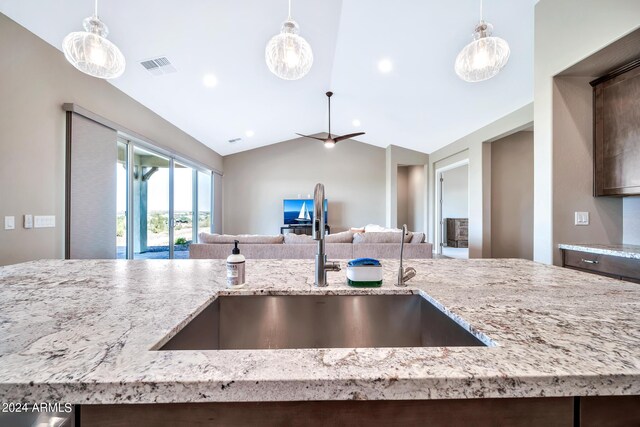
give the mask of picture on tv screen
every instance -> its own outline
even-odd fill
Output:
[[[285,199],[283,203],[284,209],[284,225],[311,225],[313,220],[313,199]],[[328,203],[326,198],[324,204],[325,224],[327,224],[327,219]]]

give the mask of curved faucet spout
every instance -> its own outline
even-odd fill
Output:
[[[313,219],[313,227],[312,234],[314,240],[324,240],[325,229],[324,225],[325,221],[324,203],[325,195],[324,185],[320,183],[315,185],[314,194]]]
[[[340,271],[340,263],[328,261],[325,252],[325,222],[324,199],[325,199],[324,184],[318,183],[315,188],[314,193],[314,200],[312,232],[313,239],[318,241],[318,248],[315,259],[315,285],[321,287],[327,286],[327,271]]]

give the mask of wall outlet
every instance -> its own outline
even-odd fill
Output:
[[[55,216],[34,216],[34,228],[55,228]]]
[[[589,212],[575,212],[575,225],[582,226],[590,225],[589,224]]]
[[[4,229],[7,230],[14,230],[15,228],[15,217],[13,216],[5,216],[4,221]]]
[[[25,229],[29,229],[33,228],[33,215],[27,214],[24,215],[23,225]]]

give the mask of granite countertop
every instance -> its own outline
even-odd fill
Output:
[[[561,249],[578,251],[596,254],[606,255],[640,260],[640,246],[636,245],[616,244],[560,244],[557,246]]]
[[[0,268],[0,401],[59,401],[78,404],[178,402],[376,399],[417,399],[613,395],[640,395],[640,287],[634,284],[523,260],[443,260],[405,261],[417,269],[417,276],[403,289],[392,286],[398,261],[384,261],[385,283],[380,289],[358,290],[346,287],[344,272],[329,274],[329,287],[318,289],[313,286],[313,260],[247,261],[247,289],[226,291],[224,260],[128,261],[39,261]],[[314,349],[295,350],[151,351],[152,347],[211,302],[220,292],[250,294],[302,294],[425,293],[494,341],[495,347]]]

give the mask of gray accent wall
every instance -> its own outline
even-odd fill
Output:
[[[385,224],[385,149],[351,140],[341,142],[329,150],[319,141],[300,138],[224,157],[223,198],[223,231],[230,234],[278,234],[283,221],[283,199],[312,196],[317,182],[323,183],[328,201],[328,222],[334,232],[365,225],[369,223]]]
[[[65,103],[75,103],[101,116],[119,124],[167,148],[173,149],[214,169],[222,170],[222,157],[125,94],[106,81],[88,76],[76,70],[65,59],[63,53],[0,13],[0,102],[0,219],[9,214],[16,217],[16,229],[9,231],[0,228],[0,265],[45,258],[62,258],[64,253],[65,113],[61,107]],[[56,228],[25,229],[21,226],[23,214],[56,215]],[[137,66],[132,60],[128,66]]]

